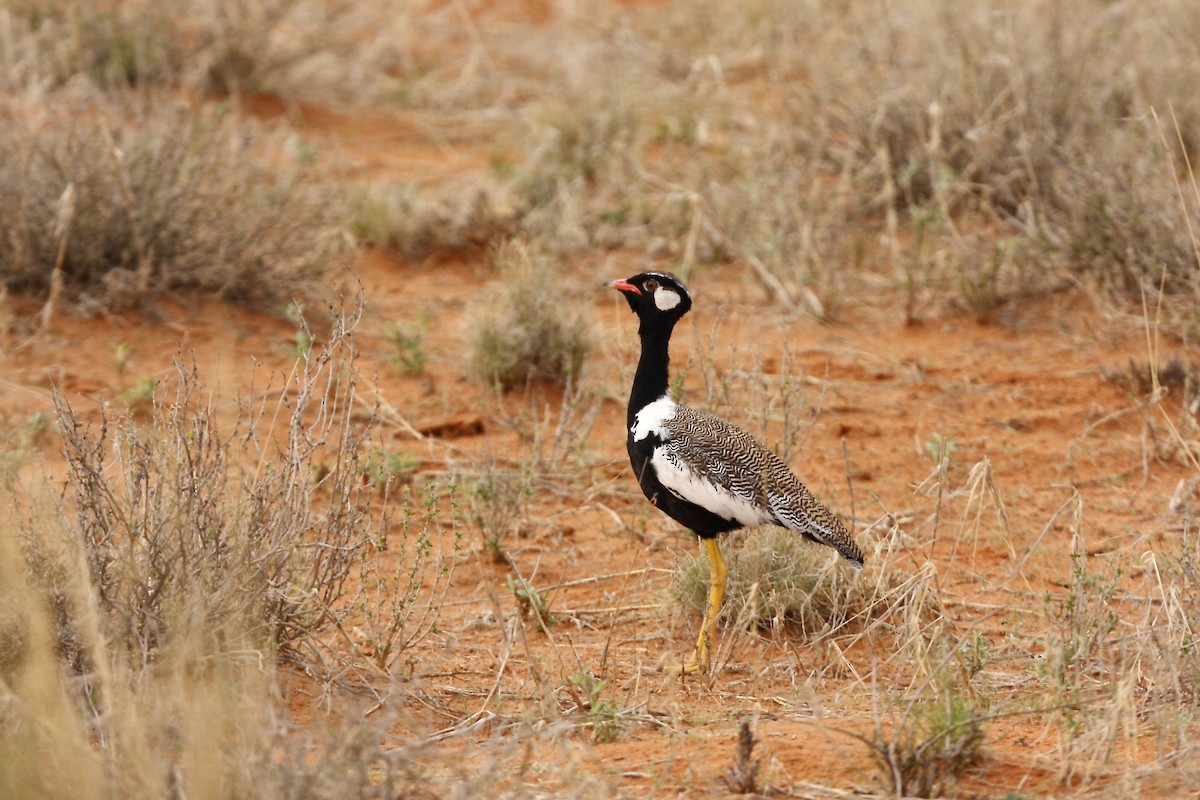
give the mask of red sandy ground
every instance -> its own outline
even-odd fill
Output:
[[[1026,304],[1004,322],[982,325],[965,316],[931,314],[921,325],[905,325],[897,291],[882,288],[844,305],[830,325],[782,312],[733,265],[699,273],[692,280],[697,305],[676,336],[674,365],[685,372],[689,399],[703,401],[700,348],[736,381],[739,367],[778,373],[786,349],[816,422],[792,466],[814,490],[856,523],[865,551],[900,523],[891,563],[866,566],[910,575],[932,561],[948,625],[982,632],[994,651],[995,693],[1035,700],[1040,691],[1034,667],[1045,593],[1063,594],[1073,547],[1100,559],[1173,549],[1179,528],[1166,504],[1181,479],[1196,477],[1172,448],[1161,417],[1101,371],[1148,359],[1139,326],[1101,316],[1082,292],[1068,292]],[[881,779],[862,742],[837,731],[871,732],[873,668],[884,682],[903,672],[879,638],[726,635],[720,673],[683,681],[655,671],[687,655],[698,619],[677,612],[670,596],[671,573],[692,544],[685,534],[644,504],[628,472],[624,449],[624,402],[636,352],[635,321],[617,296],[597,288],[590,311],[597,339],[585,381],[605,398],[587,442],[595,466],[569,493],[540,492],[529,501],[528,522],[505,543],[514,568],[486,559],[472,531],[437,632],[404,658],[411,728],[396,726],[398,744],[450,727],[473,714],[496,714],[491,724],[448,741],[444,755],[465,742],[491,742],[503,720],[570,718],[565,676],[588,670],[609,681],[604,695],[632,713],[612,743],[593,742],[584,728],[563,736],[581,771],[638,796],[722,793],[741,719],[755,719],[762,784],[804,793],[823,786],[881,792]],[[422,461],[413,485],[482,457],[523,456],[528,446],[503,425],[490,389],[467,375],[464,318],[492,277],[482,255],[403,264],[369,251],[356,270],[366,294],[366,314],[355,336],[366,381],[418,428],[449,420],[482,421],[482,433],[419,442],[397,425],[384,428],[385,445]],[[187,306],[161,301],[161,321],[133,315],[110,319],[57,318],[53,331],[0,358],[0,415],[13,423],[50,407],[49,384],[53,379],[87,419],[143,376],[169,378],[174,354],[193,351],[205,385],[227,409],[251,383],[279,385],[291,367],[294,326],[276,315],[189,297]],[[292,125],[348,152],[360,169],[436,182],[484,168],[487,144],[439,149],[403,118],[343,115],[307,108],[290,112]],[[983,759],[960,787],[965,794],[1065,793],[1057,724],[1044,717],[1012,717],[988,724]],[[1009,518],[1007,540],[990,505],[977,532],[964,536],[965,486],[971,466],[987,459]],[[519,616],[506,582],[513,568],[545,589],[602,574],[616,576],[549,591],[555,624],[546,632]],[[427,320],[425,374],[405,377],[389,360],[388,322]],[[957,443],[936,535],[937,492],[915,490],[934,470],[924,447],[936,433]],[[647,266],[639,255],[586,253],[579,258],[599,277],[624,277]],[[295,675],[286,682],[298,719],[319,718],[311,698],[320,691]],[[1083,495],[1083,525],[1076,531],[1068,513],[1046,527],[1075,489]],[[1148,757],[1135,740],[1118,743],[1117,760],[1130,765]],[[113,350],[124,342],[137,346],[124,374],[118,371]],[[538,389],[534,400],[556,410],[558,392]],[[252,108],[263,118],[284,113],[267,100]],[[843,444],[854,483],[854,506],[849,505]],[[519,394],[506,401],[516,410],[531,402]],[[487,698],[503,661],[499,694]],[[52,465],[56,446],[43,443]]]
[[[782,313],[717,270],[697,278],[694,323],[681,326],[675,362],[685,370],[711,334],[718,366],[734,368],[731,342],[753,342],[768,372],[786,343],[797,375],[814,377],[806,397],[821,410],[795,467],[816,490],[849,515],[841,440],[849,454],[859,529],[887,513],[921,532],[908,543],[913,553],[889,567],[904,572],[929,558],[939,566],[941,596],[953,624],[982,631],[1004,660],[996,668],[1037,693],[1032,654],[1007,642],[1035,642],[1043,592],[1062,593],[1073,536],[1065,520],[1042,532],[1075,485],[1086,499],[1082,532],[1089,553],[1131,555],[1168,546],[1167,499],[1188,470],[1151,452],[1143,473],[1143,449],[1155,415],[1142,409],[1101,421],[1133,404],[1131,393],[1101,376],[1101,370],[1146,357],[1139,336],[1119,337],[1074,294],[1045,299],[1010,328],[953,317],[906,327],[885,295],[826,326]],[[808,784],[879,789],[879,777],[861,742],[830,729],[871,732],[871,665],[889,657],[862,639],[843,653],[847,668],[830,670],[827,651],[799,638],[738,636],[719,675],[682,681],[657,674],[656,667],[686,656],[696,619],[671,612],[669,577],[690,539],[644,505],[627,473],[623,444],[624,394],[636,347],[633,319],[619,299],[597,290],[593,313],[599,344],[588,378],[607,393],[588,444],[597,459],[592,481],[612,488],[597,499],[548,496],[530,501],[529,522],[507,547],[515,567],[545,589],[600,574],[618,577],[553,590],[550,612],[568,620],[544,633],[528,623],[523,643],[508,652],[502,697],[486,710],[514,720],[553,697],[569,710],[564,676],[589,670],[609,681],[606,693],[623,709],[640,709],[612,743],[591,743],[585,732],[577,735],[585,763],[633,794],[721,791],[741,719],[755,718],[767,784],[796,788]],[[257,361],[257,386],[290,370],[292,325],[273,316],[198,300],[195,309],[161,304],[164,320],[59,318],[53,330],[0,363],[3,411],[12,421],[49,408],[48,383],[53,378],[85,417],[97,418],[102,403],[116,400],[137,375],[170,378],[170,360],[182,348],[194,352],[205,384],[227,403],[248,386]],[[400,264],[368,252],[359,271],[369,301],[357,336],[364,375],[378,371],[381,395],[417,426],[452,418],[482,419],[483,433],[453,440],[454,447],[485,455],[520,453],[521,443],[495,419],[495,402],[486,388],[464,375],[460,322],[487,275],[476,263]],[[410,680],[439,709],[423,722],[437,730],[483,709],[504,649],[504,628],[492,610],[513,621],[516,607],[505,581],[512,571],[479,555],[477,541],[468,537],[473,553],[460,561],[438,633],[405,658]],[[928,522],[936,500],[913,491],[933,470],[922,448],[935,432],[957,442],[949,486],[961,489],[970,466],[987,458],[1008,514],[1012,551],[1032,554],[1019,577],[991,510],[977,536],[954,544],[963,501],[945,500],[943,530],[935,541]],[[984,795],[1055,786],[1058,731],[1042,719],[1015,719],[989,725],[983,762],[970,780]],[[386,360],[394,348],[382,333],[387,321],[419,319],[429,314],[427,374],[408,378]],[[431,474],[468,455],[448,453],[440,439],[423,444],[399,429],[387,432],[388,446],[421,459]],[[126,374],[118,373],[112,352],[121,342],[137,343]],[[289,680],[300,715],[316,689]],[[885,523],[861,537],[866,548],[888,531]],[[612,264],[615,276],[638,269],[633,262]],[[692,396],[704,397],[703,385],[689,379]],[[543,399],[554,408],[557,393],[545,390]]]

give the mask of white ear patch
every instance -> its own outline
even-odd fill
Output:
[[[661,311],[666,311],[672,309],[680,304],[682,300],[681,296],[674,290],[659,286],[654,293],[654,299],[656,307]]]

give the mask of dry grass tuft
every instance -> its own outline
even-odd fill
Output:
[[[860,576],[840,567],[828,550],[805,540],[798,534],[775,526],[755,529],[737,539],[727,558],[729,566],[725,600],[720,618],[726,622],[741,620],[744,614],[750,623],[766,629],[795,624],[807,636],[840,628],[853,618],[863,613],[868,603],[867,586]],[[699,553],[686,556],[677,574],[675,591],[686,608],[702,614],[705,607],[709,583],[709,567],[706,555]],[[725,537],[726,548],[732,538]]]
[[[447,198],[437,202],[422,198],[413,186],[375,183],[359,187],[349,195],[351,230],[361,244],[379,248],[394,256],[415,260],[443,254],[481,250],[515,232],[516,214],[492,191],[480,188],[465,199]]]
[[[313,279],[338,262],[346,251],[332,192],[308,181],[307,169],[297,163],[264,166],[265,143],[255,130],[214,109],[197,110],[159,99],[107,105],[98,99],[66,102],[37,114],[10,108],[0,141],[0,223],[8,233],[0,241],[3,280],[9,289],[45,294],[60,277],[63,296],[113,310],[125,309],[157,295],[181,289],[196,289],[240,302],[279,307],[316,287]],[[68,192],[72,200],[66,210],[62,198]]]
[[[530,383],[546,381],[564,386],[578,378],[591,344],[585,305],[572,296],[572,283],[564,280],[553,266],[551,256],[535,244],[519,240],[510,240],[493,250],[492,261],[499,281],[486,305],[479,309],[471,323],[470,336],[473,352],[473,369],[477,375],[505,389],[511,389]]]
[[[60,87],[87,81],[105,89],[174,85],[213,94],[270,93],[292,100],[377,102],[398,96],[405,85],[404,75],[412,66],[407,47],[412,33],[410,15],[367,3],[324,3],[311,0],[187,0],[169,7],[146,0],[118,0],[100,5],[76,0],[16,0],[0,11],[7,32],[2,52],[9,67],[0,82],[11,89]]]

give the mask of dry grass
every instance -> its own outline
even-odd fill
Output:
[[[0,48],[7,69],[0,79],[8,89],[26,90],[88,81],[105,89],[173,85],[215,94],[274,93],[291,101],[308,100],[375,102],[401,96],[406,82],[402,77],[415,66],[409,48],[412,31],[410,15],[369,3],[325,3],[308,0],[189,0],[169,8],[144,0],[119,0],[101,5],[73,0],[38,2],[14,1],[0,11],[0,23],[9,33]]]
[[[430,257],[482,251],[515,232],[515,212],[506,206],[494,189],[475,187],[468,198],[447,197],[437,201],[423,198],[415,187],[388,183],[375,183],[355,188],[349,195],[351,229],[358,241],[401,258],[417,261]]]
[[[175,290],[196,289],[236,301],[281,309],[295,297],[315,291],[317,277],[339,264],[347,249],[340,232],[335,194],[310,180],[311,171],[300,162],[282,158],[267,166],[271,137],[215,109],[194,109],[165,98],[142,98],[112,103],[97,94],[78,99],[60,98],[59,104],[38,111],[33,102],[10,104],[2,112],[7,119],[0,140],[0,223],[8,233],[0,240],[1,275],[8,290],[44,295],[60,285],[64,300],[89,301],[95,306],[119,312]]]
[[[871,602],[867,583],[860,577],[839,566],[828,550],[806,541],[800,535],[780,528],[763,527],[746,534],[732,547],[725,540],[730,573],[727,580],[726,599],[720,618],[728,622],[736,620],[769,630],[795,625],[799,636],[806,637],[837,631],[851,619],[864,616]],[[709,583],[709,569],[706,555],[700,552],[684,559],[679,570],[676,590],[683,605],[700,615],[704,610]]]
[[[552,257],[536,245],[520,240],[510,240],[493,250],[492,259],[498,282],[486,304],[477,310],[470,332],[475,374],[505,389],[546,381],[566,386],[578,378],[590,346],[590,337],[586,318],[576,297],[583,291],[572,282],[563,283],[553,266]]]
[[[55,428],[47,419],[16,420],[0,461],[6,495],[0,570],[0,794],[18,796],[613,796],[629,786],[579,755],[579,740],[618,741],[643,726],[680,740],[708,719],[644,704],[641,667],[627,686],[606,672],[624,601],[603,616],[560,607],[553,580],[512,558],[509,594],[442,640],[438,633],[463,541],[497,553],[562,510],[622,498],[585,449],[602,398],[577,389],[589,346],[583,304],[561,290],[577,279],[558,260],[589,246],[626,260],[753,283],[784,309],[831,321],[881,286],[908,321],[965,308],[983,319],[1075,285],[1159,331],[1195,333],[1197,208],[1184,159],[1194,160],[1200,112],[1193,89],[1200,14],[1183,0],[956,5],[938,0],[879,8],[771,1],[561,14],[542,27],[485,24],[490,4],[382,12],[374,3],[192,1],[172,10],[127,0],[115,3],[12,3],[0,11],[4,133],[0,138],[0,245],[4,295],[54,296],[114,311],[185,288],[268,306],[288,302],[345,251],[342,230],[408,261],[492,247],[496,288],[468,332],[478,376],[512,390],[545,380],[568,386],[559,408],[497,392],[490,417],[513,432],[520,450],[495,459],[445,446],[446,477],[408,487],[415,466],[353,418],[355,374],[344,329],[322,342],[303,329],[286,406],[249,408],[226,434],[187,366],[168,384],[135,384],[126,398],[140,406],[90,430],[64,393],[57,422],[71,470],[61,498],[18,480]],[[898,795],[955,793],[1012,740],[992,733],[998,719],[1028,715],[1045,744],[1019,762],[1054,791],[1135,795],[1146,779],[1166,793],[1195,793],[1200,701],[1200,556],[1195,533],[1197,471],[1114,552],[1084,510],[1112,495],[1074,482],[1059,510],[1038,520],[1015,514],[1028,490],[938,435],[921,442],[936,463],[899,509],[886,509],[862,533],[869,569],[849,574],[826,552],[776,528],[751,532],[734,545],[717,680],[696,689],[711,708],[838,697],[862,726],[851,737],[878,766],[877,789]],[[450,113],[445,130],[493,126],[492,176],[442,197],[393,181],[349,189],[309,170],[310,150],[286,146],[218,106],[165,103],[178,92],[192,97],[270,91],[288,102],[403,103]],[[711,357],[687,365],[703,379],[704,402],[796,455],[821,411],[828,380],[807,392],[788,353],[777,369],[733,353],[740,370],[717,370]],[[1195,463],[1195,375],[1188,362],[1162,361],[1153,351],[1121,378],[1147,417],[1139,467]],[[495,627],[480,674],[440,689],[403,681],[413,662],[476,624]],[[335,715],[298,730],[279,703],[280,664],[303,668]],[[728,786],[737,792],[781,784],[769,756],[760,775],[748,726]],[[705,559],[686,557],[674,588],[689,608],[699,608],[708,585]],[[780,652],[755,676],[735,661],[749,631],[768,632]],[[985,549],[1008,554],[1012,569],[975,598]],[[392,331],[405,372],[424,370],[421,335]],[[408,718],[392,698],[405,697],[436,723]],[[588,649],[609,619],[603,654]],[[796,780],[781,791],[823,791]]]
[[[635,35],[584,51],[551,50],[567,68],[545,70],[551,85],[535,104],[540,137],[527,146],[521,170],[523,225],[532,233],[670,257],[681,274],[701,265],[740,260],[772,298],[827,319],[866,276],[880,275],[906,291],[908,319],[936,314],[949,303],[986,318],[1021,301],[1080,281],[1122,301],[1137,300],[1166,264],[1178,303],[1169,321],[1179,330],[1191,324],[1183,299],[1196,297],[1193,239],[1185,219],[1200,214],[1192,197],[1181,210],[1172,177],[1185,177],[1184,156],[1192,154],[1200,110],[1190,90],[1200,18],[1187,4],[1077,0],[1047,10],[1033,0],[999,10],[978,3],[959,8],[935,1],[884,12],[770,1],[741,7],[708,2],[679,15],[648,10]],[[1165,116],[1170,105],[1179,120],[1179,136],[1160,134],[1152,112]],[[602,88],[586,80],[601,61],[611,77]]]

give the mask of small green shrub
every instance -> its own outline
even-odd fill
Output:
[[[384,335],[395,347],[395,352],[387,359],[400,367],[404,374],[411,376],[423,375],[428,357],[425,347],[425,336],[428,323],[428,317],[415,324],[389,323],[385,326]]]
[[[522,578],[515,578],[509,575],[506,579],[506,585],[509,591],[513,596],[523,617],[529,618],[541,625],[548,627],[553,625],[558,621],[548,613],[548,603],[545,595],[534,587],[532,583]]]
[[[476,314],[471,331],[474,371],[478,376],[508,389],[531,383],[545,381],[565,386],[578,378],[590,346],[590,333],[575,281],[553,269],[549,255],[530,243],[511,239],[495,250],[492,259],[499,279],[486,304]]]
[[[468,495],[468,513],[470,521],[478,528],[484,549],[498,563],[506,561],[505,539],[526,514],[526,503],[533,492],[531,475],[524,471],[504,470],[493,464],[484,464],[484,472],[470,484]]]
[[[571,697],[577,711],[582,714],[591,730],[593,742],[614,742],[619,739],[622,729],[622,716],[616,702],[611,698],[604,696],[604,691],[610,681],[598,677],[589,671],[582,671],[570,675],[567,680],[567,690]]]
[[[984,734],[981,716],[961,693],[947,686],[935,698],[916,701],[898,716],[891,731],[885,732],[878,720],[873,738],[870,742],[872,755],[886,782],[898,797],[942,797],[951,784],[981,757]]]
[[[393,482],[408,482],[421,462],[411,455],[383,447],[374,447],[363,465],[363,475],[376,489],[389,488]]]
[[[1119,561],[1107,560],[1100,561],[1085,554],[1076,552],[1071,554],[1071,569],[1067,594],[1045,594],[1044,603],[1050,628],[1046,641],[1045,656],[1038,666],[1053,697],[1062,703],[1077,700],[1089,684],[1088,674],[1102,665],[1120,663],[1122,655],[1116,633],[1120,620],[1114,600],[1118,593],[1123,567]],[[1071,717],[1075,712],[1068,708],[1066,716]],[[1092,571],[1098,564],[1102,571]]]

